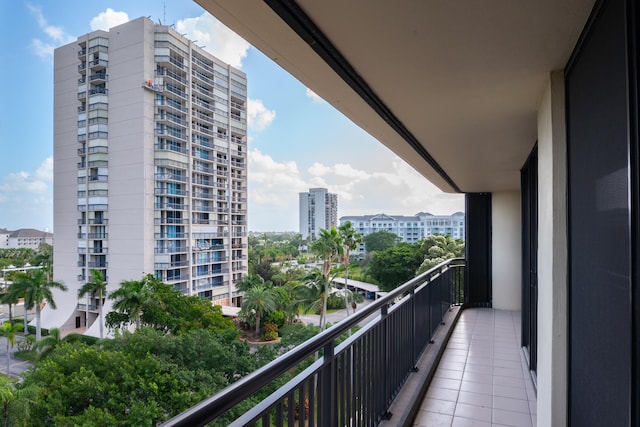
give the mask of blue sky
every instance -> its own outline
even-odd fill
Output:
[[[0,49],[3,65],[0,69],[0,150],[0,229],[35,228],[53,230],[53,48],[75,41],[78,36],[99,28],[104,29],[144,15],[175,27],[219,58],[247,72],[249,103],[249,230],[254,231],[298,231],[298,193],[312,187],[325,187],[338,194],[339,216],[381,213],[411,215],[421,211],[447,215],[463,208],[463,196],[442,193],[376,140],[355,125],[257,50],[223,26],[191,0],[154,1],[150,0],[107,1],[91,0],[39,1],[1,0],[0,5]]]

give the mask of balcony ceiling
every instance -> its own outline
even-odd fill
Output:
[[[519,171],[537,138],[537,110],[549,71],[564,68],[593,6],[594,0],[401,0],[296,0],[239,1],[235,0],[195,0],[203,7],[393,151],[444,191],[482,192],[504,191],[519,188]],[[295,18],[290,20],[286,14],[293,10]]]

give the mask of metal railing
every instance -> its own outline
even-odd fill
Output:
[[[464,297],[464,259],[449,259],[409,281],[311,339],[163,424],[161,426],[202,426],[218,418],[288,372],[292,372],[301,363],[321,355],[300,373],[230,424],[231,427],[248,426],[303,426],[376,425],[388,415],[388,408],[412,372],[451,305],[461,305]],[[352,328],[374,315],[374,319],[338,344]]]

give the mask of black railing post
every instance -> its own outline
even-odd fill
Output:
[[[336,342],[332,340],[323,347],[323,356],[324,362],[323,367],[319,375],[319,385],[318,424],[320,426],[333,426],[337,425],[337,399],[338,399],[336,383],[336,366],[334,352]]]
[[[410,304],[411,328],[410,335],[412,354],[412,358],[414,365],[414,371],[416,368],[415,363],[417,360],[417,344],[418,340],[416,338],[417,325],[416,324],[416,300],[415,287],[409,291]]]
[[[390,413],[386,412],[386,407],[385,402],[386,398],[389,394],[390,383],[389,376],[392,369],[389,358],[389,336],[390,332],[388,314],[388,304],[386,304],[381,307],[381,348],[383,353],[380,356],[380,364],[379,368],[383,374],[383,382],[382,387],[378,390],[376,398],[374,398],[374,404],[378,407],[374,408],[374,414],[382,414],[383,418],[387,419],[390,418]]]

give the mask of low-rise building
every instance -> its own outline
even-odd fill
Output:
[[[45,243],[51,245],[53,244],[53,234],[47,231],[43,231],[30,228],[26,228],[13,231],[6,229],[0,229],[0,248],[10,249],[11,248],[29,248],[38,249],[41,243]]]
[[[375,232],[386,231],[396,234],[402,242],[406,242],[411,243],[419,241],[430,235],[441,234],[464,240],[465,236],[465,214],[462,212],[457,212],[451,215],[434,215],[430,213],[420,212],[412,216],[394,215],[389,215],[382,213],[373,215],[353,216],[345,216],[340,218],[341,225],[350,220],[354,229],[364,236]],[[363,243],[356,251],[361,252],[365,251]]]

